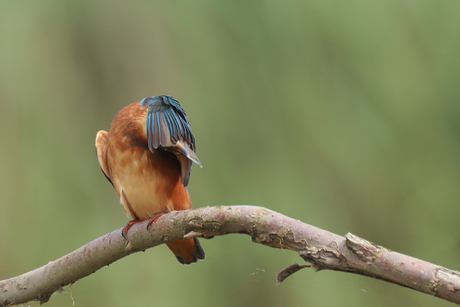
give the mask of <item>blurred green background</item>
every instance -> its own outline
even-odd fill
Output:
[[[81,1],[0,1],[0,280],[19,275],[56,259],[98,237],[123,226],[128,221],[115,193],[99,169],[94,150],[94,138],[99,129],[109,130],[111,120],[122,107],[148,96],[167,94],[179,99],[190,117],[203,169],[194,168],[189,189],[195,207],[226,205],[259,205],[342,235],[351,232],[391,249],[459,271],[460,227],[460,1],[452,1],[218,1]],[[449,302],[384,282],[344,273],[303,270],[276,287],[274,275],[289,264],[302,262],[295,253],[253,244],[248,236],[232,235],[201,241],[208,258],[197,265],[181,266],[165,245],[122,259],[56,294],[46,306],[72,306],[72,296],[76,306],[450,306]]]

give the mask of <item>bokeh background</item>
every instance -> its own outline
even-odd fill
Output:
[[[127,219],[114,191],[100,171],[94,152],[94,139],[98,129],[108,130],[116,113],[126,105],[152,95],[169,94],[180,100],[189,115],[203,168],[194,167],[189,189],[195,207],[226,205],[260,205],[341,235],[351,232],[391,249],[459,271],[460,237],[460,1],[274,1],[55,1],[0,1],[0,280],[12,277],[46,264],[98,237],[125,225]],[[273,276],[287,265],[302,261],[295,253],[253,244],[247,235],[232,235],[202,241],[208,258],[197,265],[181,266],[164,245],[120,260],[53,296],[48,306],[88,306],[451,306],[446,302],[405,288],[364,277],[336,272],[301,271],[277,286]]]

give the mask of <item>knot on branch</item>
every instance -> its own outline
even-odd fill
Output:
[[[356,255],[363,260],[372,262],[376,260],[381,252],[387,251],[384,248],[364,239],[350,233],[345,235],[346,241],[346,246]]]

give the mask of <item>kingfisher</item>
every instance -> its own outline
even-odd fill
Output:
[[[141,102],[132,103],[121,110],[112,121],[109,132],[101,130],[97,133],[95,142],[97,158],[102,172],[114,188],[127,215],[132,218],[122,230],[122,234],[125,238],[130,227],[138,222],[149,220],[149,226],[160,216],[171,211],[187,210],[192,208],[191,199],[187,189],[191,173],[192,163],[202,166],[196,154],[196,144],[187,115],[178,100],[170,96],[162,95],[144,98]],[[165,243],[181,264],[191,264],[205,259],[205,253],[197,237]]]

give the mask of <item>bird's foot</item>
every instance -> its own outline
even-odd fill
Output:
[[[126,225],[122,230],[122,236],[127,240],[128,240],[127,237],[127,233],[130,227],[137,223],[142,222],[138,219],[134,219],[130,221],[126,224]]]
[[[155,213],[155,214],[150,217],[149,216],[149,221],[147,225],[147,230],[149,230],[150,226],[161,216],[170,212],[171,211],[167,209],[160,212]]]

